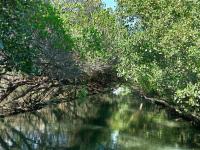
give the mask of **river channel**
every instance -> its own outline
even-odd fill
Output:
[[[180,118],[175,116],[166,110],[154,104],[148,102],[136,95],[132,94],[117,96],[111,93],[87,97],[83,100],[74,102],[69,102],[51,105],[40,110],[11,116],[0,120],[0,149],[10,150],[24,150],[28,149],[33,150],[39,149],[44,150],[106,150],[200,150],[200,131],[187,122]]]

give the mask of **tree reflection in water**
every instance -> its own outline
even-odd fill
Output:
[[[13,149],[45,149],[88,150],[133,150],[151,150],[153,149],[158,150],[171,149],[169,150],[178,149],[187,149],[191,150],[200,148],[200,132],[199,132],[183,121],[176,121],[176,118],[171,117],[157,106],[152,106],[151,104],[147,104],[139,98],[131,95],[127,96],[115,96],[107,94],[106,94],[88,98],[89,99],[82,103],[69,102],[51,106],[35,112],[21,114],[1,119],[0,126],[0,149],[4,149],[8,150]],[[141,109],[141,103],[143,103],[143,107]]]

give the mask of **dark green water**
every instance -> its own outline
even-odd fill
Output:
[[[27,113],[9,117],[1,120],[0,125],[0,149],[18,149],[22,150],[29,149],[40,149],[49,150],[53,149],[58,150],[117,150],[200,150],[200,131],[199,131],[186,122],[179,118],[174,117],[162,109],[157,106],[147,103],[143,100],[135,96],[115,96],[106,94],[89,98],[80,104],[70,103],[65,103],[57,105],[52,105],[36,112]]]

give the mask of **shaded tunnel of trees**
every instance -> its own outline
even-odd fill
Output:
[[[145,0],[117,0],[118,5],[115,11],[111,9],[105,9],[101,0],[78,0],[74,1],[68,0],[35,0],[1,0],[0,5],[0,110],[21,109],[30,109],[35,103],[62,98],[71,97],[77,94],[80,89],[89,85],[91,86],[96,79],[99,83],[98,86],[107,85],[118,77],[122,78],[128,82],[132,86],[138,86],[144,94],[150,97],[161,99],[183,112],[192,114],[199,118],[200,106],[199,96],[200,98],[199,85],[200,73],[199,33],[200,23],[199,19],[200,1],[184,1],[167,0],[163,1]]]

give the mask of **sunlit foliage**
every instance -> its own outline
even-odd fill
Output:
[[[39,74],[37,69],[36,58],[40,57],[41,50],[50,47],[50,50],[72,50],[84,58],[92,62],[96,62],[100,60],[113,65],[112,67],[118,71],[118,75],[123,77],[134,84],[137,83],[147,94],[167,99],[170,103],[175,104],[185,111],[199,112],[199,100],[200,94],[199,90],[200,70],[200,51],[199,53],[200,37],[199,33],[200,27],[200,2],[196,1],[182,0],[183,1],[169,0],[118,0],[118,6],[116,11],[105,9],[101,0],[81,0],[77,1],[69,0],[50,0],[45,1],[39,0],[35,1],[31,0],[17,0],[13,1],[0,1],[0,39],[3,43],[3,49],[8,55],[13,68],[28,73]]]
[[[120,74],[128,79],[134,80],[148,93],[175,100],[174,102],[180,104],[183,109],[187,111],[189,109],[195,111],[199,111],[198,104],[199,106],[199,86],[200,60],[199,45],[200,37],[199,35],[200,23],[199,19],[200,15],[200,5],[199,1],[192,1],[184,0],[180,1],[172,0],[119,0],[119,5],[118,12],[121,18],[125,18],[131,16],[135,17],[136,19],[140,21],[140,28],[128,37],[127,38],[127,43],[123,49],[122,47],[122,54],[120,58],[121,62],[118,69]]]

